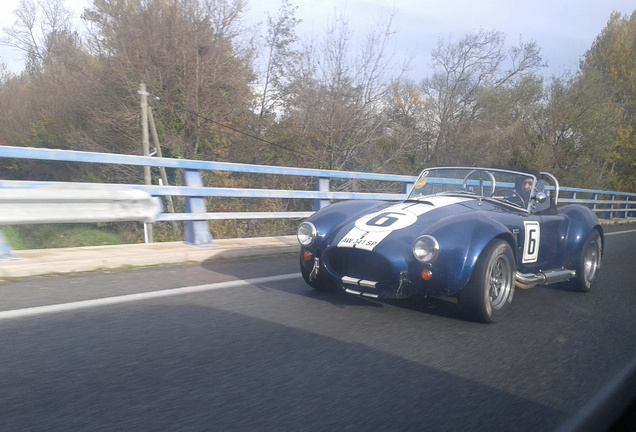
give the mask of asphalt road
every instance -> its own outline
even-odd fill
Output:
[[[0,283],[0,431],[539,431],[554,430],[574,415],[636,356],[636,265],[636,229],[632,226],[607,228],[606,246],[601,278],[595,290],[586,294],[545,287],[516,292],[512,312],[505,321],[491,325],[463,321],[451,304],[430,300],[380,302],[337,294],[318,293],[306,286],[299,275],[296,255],[213,261],[199,264],[25,279]]]

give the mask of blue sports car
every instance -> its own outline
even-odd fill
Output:
[[[508,312],[516,287],[524,288],[556,283],[566,284],[579,291],[589,291],[598,277],[603,250],[603,230],[593,212],[582,205],[558,206],[559,183],[554,176],[545,172],[463,167],[440,167],[423,170],[404,201],[396,204],[380,201],[347,201],[330,205],[318,211],[299,226],[298,239],[301,245],[300,266],[303,277],[310,286],[319,290],[341,289],[350,294],[382,299],[406,298],[414,295],[438,297],[455,302],[468,318],[485,322],[497,322]]]

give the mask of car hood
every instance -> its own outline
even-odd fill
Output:
[[[409,248],[415,236],[423,234],[428,226],[433,225],[447,217],[472,210],[471,206],[465,205],[470,202],[476,203],[475,198],[443,195],[429,196],[416,201],[408,201],[375,210],[342,225],[334,234],[331,244],[341,248],[353,248],[371,251],[387,243],[394,243],[388,239],[397,241],[404,239]]]

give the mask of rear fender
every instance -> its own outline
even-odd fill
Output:
[[[594,229],[598,230],[604,245],[604,235],[602,227],[593,211],[586,207],[575,204],[570,204],[559,209],[562,214],[569,219],[569,225],[567,235],[566,246],[564,250],[564,266],[570,269],[575,268],[579,256],[587,238]]]

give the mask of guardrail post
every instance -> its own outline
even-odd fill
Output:
[[[329,192],[330,187],[330,183],[328,178],[318,178],[316,184],[316,190],[322,192]],[[313,211],[317,211],[329,205],[330,201],[328,200],[315,199],[313,203]]]
[[[213,239],[208,226],[207,220],[186,220],[184,230],[186,243],[199,246],[208,246],[213,245]],[[185,213],[207,213],[204,197],[185,197]],[[197,187],[203,187],[203,180],[198,170],[184,170],[184,182],[186,186]]]
[[[13,253],[12,249],[8,243],[6,241],[4,235],[2,231],[0,231],[0,260],[16,259],[14,258],[16,258]]]
[[[606,205],[612,211],[606,212],[605,213],[606,219],[611,220],[613,219],[613,216],[614,204],[612,203]],[[609,198],[610,201],[614,201],[615,199],[615,195],[613,194],[611,194]]]
[[[408,194],[411,190],[414,184],[415,183],[408,182],[404,182],[403,185],[402,193],[404,194]]]

